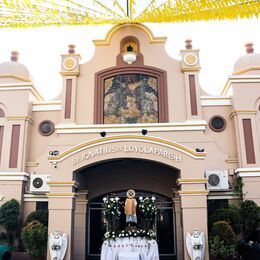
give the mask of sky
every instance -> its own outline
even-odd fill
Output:
[[[245,20],[228,21],[200,22],[168,24],[144,24],[152,30],[154,36],[167,36],[168,39],[165,46],[167,53],[174,59],[180,59],[179,52],[185,45],[185,40],[189,38],[193,40],[193,47],[200,50],[200,63],[202,68],[200,74],[200,86],[208,93],[214,95],[219,95],[227,80],[228,76],[232,74],[234,64],[238,58],[246,54],[244,45],[248,42],[254,42],[255,53],[260,53],[260,20],[255,19]],[[101,26],[59,27],[46,27],[26,29],[0,29],[0,63],[6,61],[10,60],[10,51],[15,50],[20,52],[19,62],[23,63],[29,70],[31,74],[36,87],[46,100],[53,99],[60,93],[62,85],[62,79],[59,73],[61,63],[61,59],[60,55],[67,53],[67,46],[72,43],[76,45],[76,52],[81,54],[81,63],[84,63],[91,59],[95,50],[92,40],[97,39],[103,39],[112,25],[103,25]]]

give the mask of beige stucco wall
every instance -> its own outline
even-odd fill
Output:
[[[204,176],[205,170],[227,170],[231,173],[239,167],[248,167],[252,168],[260,166],[260,117],[259,108],[260,86],[256,79],[246,82],[233,82],[230,86],[233,90],[233,97],[222,97],[200,96],[205,94],[199,87],[199,66],[193,67],[184,64],[183,57],[188,52],[198,56],[199,50],[182,50],[180,60],[171,59],[166,52],[163,40],[156,42],[144,26],[121,26],[108,36],[106,44],[96,46],[95,54],[89,62],[79,65],[79,71],[74,72],[67,71],[64,75],[62,66],[63,89],[60,96],[61,100],[39,104],[40,98],[32,87],[19,86],[25,82],[15,78],[0,78],[1,88],[7,83],[13,83],[13,90],[0,89],[0,106],[7,116],[0,119],[0,124],[6,127],[4,138],[0,177],[5,178],[0,180],[0,195],[5,196],[0,204],[14,197],[23,203],[24,185],[29,183],[26,173],[47,174],[51,175],[50,193],[47,194],[50,214],[49,233],[57,228],[69,234],[69,247],[66,259],[73,259],[74,230],[83,237],[75,236],[75,258],[84,257],[85,238],[82,231],[85,227],[87,195],[80,202],[75,195],[76,187],[83,184],[83,188],[94,189],[88,193],[90,199],[103,193],[112,191],[121,185],[121,189],[128,189],[128,182],[116,173],[110,174],[111,168],[107,172],[108,178],[93,179],[87,184],[78,171],[105,161],[124,158],[147,160],[172,167],[173,177],[163,179],[159,176],[151,176],[147,173],[142,175],[140,168],[133,176],[130,182],[136,189],[144,189],[145,178],[150,179],[146,189],[151,189],[160,183],[154,190],[169,197],[175,196],[170,187],[177,191],[182,217],[183,227],[178,226],[178,236],[175,240],[182,241],[187,232],[191,232],[194,227],[200,228],[207,235],[207,194]],[[95,75],[99,71],[116,66],[116,58],[120,51],[120,40],[129,35],[135,36],[140,44],[140,51],[144,58],[144,65],[158,68],[167,72],[167,83],[168,101],[169,122],[164,124],[116,125],[93,125],[94,107]],[[173,160],[165,156],[152,153],[119,151],[96,155],[75,164],[75,160],[96,149],[103,149],[115,147],[124,147],[129,145],[149,148],[175,154],[181,160]],[[252,165],[246,165],[243,134],[241,120],[247,117],[251,118],[257,162]],[[13,124],[21,124],[18,166],[15,170],[9,168],[11,137],[11,128]],[[190,110],[188,75],[196,75],[198,115],[191,117]],[[72,118],[64,120],[65,84],[68,77],[73,79]],[[244,179],[246,197],[260,203],[260,195],[257,188],[260,176]],[[208,125],[210,118],[215,115],[222,115],[228,124],[223,132],[214,132]],[[56,130],[51,136],[42,136],[37,129],[42,120],[50,120],[56,125]],[[23,215],[24,219],[36,208],[36,202],[27,200],[24,204]],[[59,157],[48,159],[49,151],[59,150]],[[248,77],[259,74],[259,69],[243,73]],[[104,139],[99,136],[101,131],[106,131],[107,135]],[[141,133],[141,129],[147,129],[148,133],[145,137]],[[110,183],[109,178],[119,179],[117,183]],[[205,153],[197,153],[196,148],[205,149]],[[9,172],[14,173],[19,180],[9,176]],[[184,247],[183,256],[188,259],[187,253]],[[179,250],[183,246],[178,241]],[[71,55],[78,60],[80,56]],[[142,178],[142,182],[138,182],[138,177]],[[67,54],[62,58],[71,56]]]

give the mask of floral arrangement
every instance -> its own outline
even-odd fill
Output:
[[[139,202],[139,208],[140,212],[142,212],[145,217],[154,218],[156,214],[155,198],[154,196],[151,198],[145,197],[147,198],[139,197],[140,204]]]
[[[103,215],[107,222],[108,226],[108,230],[111,231],[113,230],[114,231],[118,230],[120,225],[119,221],[121,213],[122,205],[122,203],[118,197],[112,198],[105,197],[103,198],[104,206]]]
[[[119,218],[121,214],[122,203],[118,197],[114,198],[108,198],[104,197],[103,200],[105,208],[103,212],[104,216],[107,220],[111,217],[117,217]]]
[[[147,198],[149,197],[143,198],[144,197],[139,197],[139,208],[140,212],[139,221],[139,226],[143,229],[148,230],[152,228],[155,222],[156,210],[155,199],[154,195],[152,198]]]
[[[106,232],[104,235],[104,239],[107,240],[114,240],[117,238],[134,237],[138,237],[145,238],[149,240],[155,239],[156,237],[156,232],[152,230],[147,230],[140,229],[136,230],[127,230],[129,231],[123,230],[117,232],[115,231]]]

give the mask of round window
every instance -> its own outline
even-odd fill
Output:
[[[216,115],[218,116],[214,116],[210,119],[209,124],[210,127],[213,131],[220,132],[224,130],[226,126],[226,122],[224,118],[222,116]]]
[[[39,131],[42,135],[47,136],[51,135],[54,131],[54,126],[53,122],[52,122],[48,120],[44,120],[46,121],[42,121],[39,125]]]

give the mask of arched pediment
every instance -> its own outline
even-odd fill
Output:
[[[130,156],[138,158],[148,156],[152,159],[154,158],[158,161],[165,159],[172,161],[182,161],[182,156],[197,160],[202,160],[206,158],[207,153],[203,152],[197,152],[181,144],[168,140],[157,137],[151,136],[122,135],[116,136],[112,136],[95,139],[73,146],[57,156],[48,157],[49,161],[54,164],[61,163],[65,160],[70,160],[73,165],[79,164],[84,161],[86,161],[95,157],[105,157],[106,160],[109,155],[109,158],[126,157]]]
[[[158,44],[165,43],[167,39],[166,37],[155,37],[150,29],[146,26],[142,24],[137,23],[133,23],[129,24],[125,23],[127,24],[122,24],[116,25],[109,30],[105,38],[106,39],[98,40],[93,40],[94,45],[97,46],[106,46],[110,45],[111,39],[114,34],[121,29],[130,27],[138,29],[144,32],[152,44]]]

